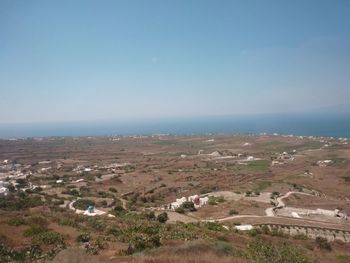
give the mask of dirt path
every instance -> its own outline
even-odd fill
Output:
[[[276,206],[267,208],[265,211],[266,216],[270,216],[271,217],[276,216],[274,210],[276,209],[280,209],[285,207],[285,202],[284,204],[283,199],[287,198],[292,194],[298,194],[307,195],[311,195],[311,194],[300,192],[290,191],[285,194],[281,196],[276,199],[277,203]]]

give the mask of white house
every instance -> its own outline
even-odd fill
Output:
[[[256,159],[252,156],[248,156],[247,159],[247,161],[254,161]]]
[[[254,226],[250,225],[246,224],[248,225],[238,225],[233,227],[236,229],[242,231],[248,231],[253,229],[253,227]]]
[[[7,196],[8,192],[8,188],[4,187],[0,187],[0,197],[5,196]]]

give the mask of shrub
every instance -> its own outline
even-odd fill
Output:
[[[76,242],[81,242],[86,243],[84,242],[89,242],[91,238],[89,233],[81,233],[83,234],[79,234],[79,235],[76,240],[78,241]]]
[[[185,212],[185,209],[183,207],[179,207],[175,209],[175,212],[182,214],[186,213]]]
[[[78,196],[80,195],[79,191],[75,189],[72,189],[68,191],[68,193],[69,195]]]
[[[305,263],[309,262],[308,258],[302,253],[302,251],[288,244],[284,243],[280,245],[274,245],[270,242],[259,239],[256,240],[251,242],[247,246],[247,257],[250,261],[258,263],[268,263],[272,262],[277,263]]]
[[[119,205],[114,208],[112,213],[117,216],[119,216],[125,214],[126,212],[124,208],[121,206]]]
[[[158,235],[147,236],[139,235],[134,235],[132,239],[126,252],[126,254],[130,255],[136,252],[139,252],[147,248],[152,248],[160,246],[160,239]]]
[[[145,217],[149,220],[155,220],[156,218],[155,214],[152,210],[151,212],[145,214]]]
[[[232,209],[229,211],[229,215],[237,215],[238,213],[239,212],[234,209]]]
[[[331,251],[332,249],[331,245],[330,244],[327,240],[328,239],[326,239],[322,237],[316,237],[316,243],[319,248],[325,250]]]
[[[94,201],[87,199],[79,199],[75,201],[73,205],[74,208],[82,210],[85,210],[89,207],[87,206],[93,205],[93,206],[95,205]]]
[[[95,229],[95,230],[99,230],[100,231],[104,230],[106,226],[104,222],[103,222],[99,219],[96,217],[92,217],[88,218],[87,222],[86,222],[88,226],[89,226]]]
[[[0,243],[0,262],[36,262],[42,254],[42,251],[39,245],[32,245],[29,247],[24,248],[20,250],[11,249],[6,247],[5,245]]]
[[[112,187],[110,187],[109,190],[110,192],[117,193],[118,192],[116,188]]]
[[[108,197],[107,193],[103,191],[99,191],[98,194],[100,196],[104,198],[107,198]]]
[[[205,187],[200,190],[200,194],[204,194],[212,192],[216,190],[217,188],[214,186],[208,186],[206,187]]]
[[[249,230],[248,233],[249,235],[254,237],[262,233],[262,231],[260,229],[256,228]]]
[[[168,214],[165,212],[163,212],[157,216],[157,220],[161,223],[165,223],[168,219]]]
[[[195,211],[196,211],[196,209],[193,202],[189,201],[184,202],[181,206],[181,208],[185,209],[183,210],[188,210],[192,212]]]
[[[211,205],[218,205],[216,204],[221,203],[225,201],[224,197],[222,196],[217,197],[213,196],[209,196],[208,204]]]
[[[48,224],[48,222],[46,218],[42,216],[32,216],[27,219],[28,223],[28,224],[32,225],[36,225],[42,227],[46,227]]]
[[[26,223],[25,219],[21,217],[14,217],[16,218],[12,218],[8,220],[7,221],[6,223],[9,225],[14,226],[16,226],[25,225]]]
[[[64,240],[64,236],[59,233],[55,232],[44,232],[40,233],[36,236],[35,236],[34,240],[46,245],[52,245],[63,244]]]
[[[107,207],[108,204],[106,200],[102,200],[100,203],[101,206],[103,207]]]
[[[0,199],[0,209],[2,209],[10,211],[16,211],[34,207],[42,205],[42,201],[40,196],[34,195],[36,196],[32,196],[28,194],[23,192],[19,192],[17,195],[13,194],[8,195],[7,197],[3,198]]]
[[[38,186],[39,187],[35,187],[32,191],[34,193],[38,193],[42,191],[44,189],[42,187]]]
[[[296,234],[298,235],[294,235],[293,238],[299,240],[306,240],[309,238],[304,234]]]
[[[279,196],[281,194],[279,192],[275,191],[270,195],[271,200],[272,199],[273,199]]]
[[[221,203],[225,201],[224,196],[218,196],[220,197],[216,197],[218,198],[216,199],[218,203]]]
[[[214,222],[207,222],[206,224],[205,222],[205,227],[210,230],[215,231],[223,231],[224,229],[222,225],[218,223]]]
[[[23,235],[26,237],[30,237],[35,236],[46,231],[47,231],[46,227],[35,225],[31,225],[29,228],[24,231]]]
[[[74,218],[62,218],[59,222],[60,225],[66,226],[75,227],[75,228],[79,226],[79,224],[78,220],[75,219],[77,218],[72,217]]]
[[[214,243],[213,248],[216,253],[220,255],[236,255],[237,253],[236,249],[234,249],[232,245],[230,243],[222,241],[219,241]]]

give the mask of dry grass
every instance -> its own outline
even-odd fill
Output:
[[[199,254],[195,254],[177,255],[168,255],[164,254],[155,256],[145,256],[137,258],[130,262],[137,263],[176,263],[180,262],[187,263],[209,263],[213,262],[228,263],[239,263],[246,262],[246,261],[240,258],[235,258],[227,256],[219,256],[213,253],[203,253]]]

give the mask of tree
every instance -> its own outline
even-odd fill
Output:
[[[157,220],[161,223],[165,223],[169,218],[168,219],[168,214],[165,212],[162,213],[157,216]]]

